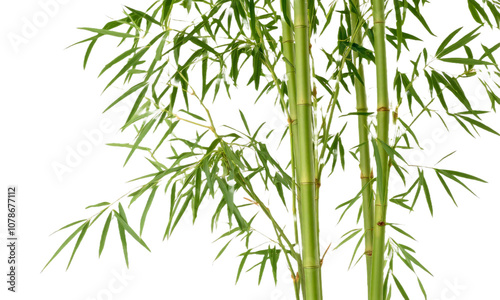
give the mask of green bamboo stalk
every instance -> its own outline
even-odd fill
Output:
[[[309,23],[307,15],[307,0],[294,0],[294,23],[296,44],[295,47],[296,93],[297,101],[297,119],[299,151],[298,160],[298,179],[300,199],[300,221],[302,244],[302,259],[304,270],[305,300],[322,300],[319,242],[317,232],[315,197],[315,177],[314,166],[312,105],[311,100],[309,54],[309,37],[308,29]]]
[[[385,38],[385,19],[384,0],[372,0],[372,8],[374,24],[374,43],[377,85],[377,146],[380,158],[381,174],[381,178],[376,179],[382,181],[382,192],[378,188],[376,195],[373,241],[373,254],[370,293],[370,300],[382,300],[383,296],[385,235],[387,204],[388,168],[388,156],[383,147],[380,141],[388,144],[389,120],[390,114],[388,93],[387,70]]]
[[[290,127],[292,154],[293,163],[291,168],[295,171],[293,175],[297,175],[298,158],[299,160],[298,151],[298,139],[297,116],[296,87],[295,68],[292,64],[295,60],[295,56],[293,32],[292,27],[286,22],[285,17],[282,20],[282,25],[283,39],[282,38],[284,58],[289,62],[285,63],[286,66],[286,71],[287,85],[289,104],[289,118],[288,122]],[[291,7],[289,0],[283,0],[287,10],[283,14],[287,14],[286,18],[287,18],[291,21],[290,11]]]
[[[370,153],[368,135],[369,131],[367,117],[366,115],[358,115],[359,146],[360,156],[361,184],[363,189],[362,198],[363,202],[362,206],[364,222],[365,238],[365,252],[367,272],[367,277],[368,295],[369,295],[370,287],[372,263],[373,233],[373,217],[372,185],[369,183],[371,179]],[[366,90],[364,84],[365,78],[363,64],[359,58],[357,52],[353,50],[352,55],[353,63],[356,67],[359,74],[360,80],[356,77],[354,82],[356,93],[356,104],[357,112],[364,113],[368,111],[366,95]],[[359,22],[358,13],[360,12],[359,5],[359,0],[353,0],[350,2],[351,8],[351,26],[354,37],[353,42],[362,46],[363,37]]]
[[[298,150],[299,146],[298,141],[297,114],[295,66],[291,65],[295,60],[295,49],[292,25],[291,8],[290,0],[282,0],[284,9],[281,21],[282,25],[282,32],[283,54],[287,62],[285,63],[286,67],[289,113],[289,119],[291,151],[291,162],[293,185],[292,189],[293,199],[293,214],[294,224],[295,242],[299,243],[297,208],[297,192],[296,182],[298,174],[298,158],[299,160]],[[297,289],[302,285],[302,292],[304,293],[303,267],[300,257],[297,257],[299,275],[299,279],[298,283],[294,278],[294,284],[296,291],[296,295],[298,298],[298,293]]]

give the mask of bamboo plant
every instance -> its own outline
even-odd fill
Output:
[[[363,249],[357,261],[364,257],[366,268],[366,284],[368,300],[390,299],[394,285],[404,299],[410,299],[405,287],[412,283],[398,281],[394,260],[400,260],[414,274],[431,273],[416,257],[413,249],[400,241],[401,236],[412,241],[413,236],[388,219],[387,210],[414,212],[418,198],[425,198],[430,214],[434,213],[429,182],[431,173],[454,202],[452,182],[472,192],[465,181],[485,181],[468,173],[437,167],[452,152],[433,166],[413,164],[406,159],[409,150],[422,150],[416,130],[421,119],[437,117],[446,129],[451,119],[474,138],[481,131],[500,135],[480,118],[494,110],[500,99],[496,94],[500,87],[495,81],[500,75],[494,54],[500,45],[474,45],[484,27],[500,27],[500,5],[494,1],[469,0],[466,8],[479,27],[467,33],[458,28],[446,36],[434,52],[421,42],[436,37],[422,12],[429,1],[408,0],[334,1],[327,5],[320,1],[284,0],[279,1],[231,0],[208,1],[194,0],[172,1],[151,1],[149,8],[124,7],[124,17],[107,23],[101,28],[81,27],[83,31],[93,34],[74,45],[88,44],[83,63],[85,68],[98,41],[105,38],[115,39],[122,51],[106,64],[99,75],[106,75],[116,68],[105,89],[119,84],[127,89],[107,107],[106,111],[131,98],[133,102],[122,128],[134,132],[134,142],[109,144],[127,151],[125,164],[142,154],[152,171],[134,179],[139,185],[118,199],[90,205],[86,209],[97,211],[89,217],[63,226],[60,230],[74,229],[46,264],[44,270],[72,240],[76,239],[69,263],[69,267],[88,230],[99,220],[103,221],[98,253],[103,253],[112,225],[116,224],[125,262],[129,266],[128,237],[150,250],[142,236],[151,207],[160,199],[168,198],[170,210],[165,217],[165,238],[169,238],[190,209],[193,223],[197,218],[202,202],[209,198],[216,200],[210,227],[221,235],[217,240],[226,240],[216,258],[221,257],[229,245],[239,237],[244,242],[235,282],[247,271],[257,270],[260,284],[267,267],[276,283],[279,263],[285,264],[290,273],[296,299],[321,300],[324,288],[343,289],[339,284],[322,282],[323,261],[358,235],[349,266],[354,262],[361,244]],[[235,112],[242,121],[235,125],[217,117],[227,101],[243,101],[234,92],[257,91],[255,102],[264,102],[268,109],[278,108],[288,121],[280,128],[266,128],[265,123],[256,125],[248,111]],[[358,206],[357,221],[363,216],[363,225],[344,234],[336,246],[322,252],[320,209],[323,198],[334,201],[342,212],[339,219],[345,222],[352,208]],[[361,170],[360,190],[349,191],[357,196],[344,202],[338,194],[322,195],[321,183],[334,184],[332,175],[352,165]],[[473,107],[463,86],[464,80],[474,80],[483,87],[490,99],[490,109]],[[126,207],[134,210],[141,201],[143,205],[138,231],[127,217]],[[355,139],[346,135],[346,129],[356,117],[358,134]],[[409,17],[422,25],[418,30],[404,25]],[[404,60],[412,65],[408,70],[403,63],[396,70],[388,67]],[[376,90],[376,102],[367,91],[373,82]],[[279,150],[286,144],[291,145],[287,158]],[[272,138],[280,140],[278,150],[270,148]],[[392,188],[395,181],[403,182],[403,191]],[[335,40],[334,44],[318,45],[317,40]],[[418,286],[427,299],[422,280],[417,276]],[[351,103],[355,103],[355,111],[343,112]],[[394,76],[392,87],[388,85],[390,76]],[[262,232],[273,232],[273,238]]]

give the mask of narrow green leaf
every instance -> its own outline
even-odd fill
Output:
[[[104,113],[121,101],[133,93],[142,88],[148,85],[148,82],[144,81],[146,82],[142,82],[133,86],[128,90],[124,93],[107,107],[103,112]]]
[[[406,292],[401,284],[397,278],[393,275],[392,276],[394,281],[398,289],[405,300],[409,300],[409,298]]]
[[[87,222],[83,224],[83,227],[80,234],[78,239],[76,243],[75,244],[73,251],[67,266],[66,270],[68,270],[79,246],[84,237],[89,226],[89,221],[87,221]]]
[[[73,232],[61,245],[51,258],[47,263],[42,270],[42,272],[52,261],[66,246],[78,233],[80,233],[87,224],[88,223],[84,223]]]
[[[100,257],[104,248],[107,236],[109,229],[110,224],[112,219],[112,212],[110,212],[106,220],[101,236],[99,250],[99,257]]]
[[[103,202],[99,203],[92,205],[86,207],[85,209],[87,209],[97,207],[105,206],[111,204],[108,202]]]
[[[134,47],[130,49],[117,56],[117,57],[107,64],[105,66],[101,71],[99,75],[98,75],[99,77],[110,68],[117,63],[121,61],[125,58],[129,56],[133,53],[137,51],[137,49],[138,48]]]
[[[93,28],[85,27],[80,27],[77,29],[85,30],[96,33],[104,35],[108,35],[117,37],[126,38],[135,38],[138,36],[130,34],[121,32],[114,31],[102,29]]]
[[[82,222],[86,221],[88,219],[81,219],[83,220],[79,220],[66,225],[55,231],[50,235],[53,235],[55,233],[67,228],[71,227]]]
[[[138,147],[140,143],[144,138],[152,127],[156,121],[155,117],[154,119],[153,117],[142,129],[139,134],[135,141],[134,145],[125,161],[124,165],[126,165],[128,161],[131,157],[132,155]]]
[[[433,207],[431,197],[428,186],[426,180],[423,175],[423,172],[421,177],[422,181],[422,186],[424,190],[425,195],[427,202],[431,215],[433,215]]]
[[[238,281],[240,276],[243,269],[245,263],[249,254],[251,251],[251,249],[250,249],[244,253],[241,261],[238,270],[235,285]]]
[[[151,251],[146,244],[140,237],[140,236],[136,234],[133,230],[128,224],[126,220],[117,212],[115,210],[115,217],[116,217],[119,224],[140,244],[150,252],[152,252]]]
[[[157,185],[153,187],[150,195],[146,204],[141,218],[140,229],[140,236],[142,236],[142,234],[144,226],[147,216],[149,210],[154,199],[155,194],[157,189],[158,189],[158,187]]]
[[[218,253],[215,259],[213,260],[215,261],[220,257],[229,245],[231,243],[232,239],[228,241],[225,245]]]
[[[494,65],[493,63],[480,60],[471,58],[440,58],[440,60],[444,62],[460,64],[467,65]]]

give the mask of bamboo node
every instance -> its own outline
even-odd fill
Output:
[[[315,184],[317,188],[320,188],[321,184],[321,182],[317,179],[315,179]]]
[[[293,282],[295,283],[299,282],[299,275],[298,271],[294,277],[293,273],[291,276]]]
[[[314,265],[310,266],[304,266],[304,269],[318,269],[322,266],[318,265]]]
[[[360,177],[362,179],[370,179],[371,176],[365,176],[362,171]]]
[[[376,110],[379,111],[389,111],[391,110],[387,107],[380,107]]]
[[[312,182],[304,181],[303,182],[299,182],[299,184],[316,184],[316,182]]]
[[[379,222],[376,224],[379,226],[384,226],[387,224],[383,221]]]
[[[372,256],[372,250],[367,250],[367,252],[366,250],[364,254],[368,256]]]
[[[394,111],[396,112],[393,112],[393,121],[395,124],[398,118],[398,112]]]

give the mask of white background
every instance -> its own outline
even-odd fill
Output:
[[[145,7],[135,1],[60,1],[52,8],[50,17],[43,18],[44,10],[38,1],[8,1],[2,4],[1,43],[1,78],[0,185],[4,191],[9,183],[19,186],[19,292],[14,295],[5,289],[6,247],[0,249],[1,299],[51,299],[56,300],[127,299],[293,299],[291,281],[285,267],[281,265],[278,286],[274,286],[269,271],[258,288],[256,271],[243,275],[238,285],[234,285],[241,247],[228,248],[224,256],[212,263],[223,243],[211,243],[218,236],[210,233],[209,225],[214,200],[205,207],[194,227],[184,220],[169,241],[161,242],[168,205],[160,204],[152,210],[144,236],[153,253],[148,253],[129,238],[130,269],[126,270],[117,233],[112,230],[101,260],[97,258],[100,230],[90,230],[69,270],[65,271],[70,250],[69,246],[42,274],[41,269],[69,232],[49,236],[54,230],[67,223],[88,216],[85,206],[98,202],[114,200],[132,187],[124,182],[145,172],[145,164],[138,154],[126,168],[122,168],[125,152],[104,145],[110,142],[131,142],[131,134],[117,134],[123,117],[116,111],[101,115],[102,110],[123,90],[118,84],[101,97],[105,81],[96,78],[101,66],[118,54],[103,46],[92,55],[87,72],[82,70],[84,47],[65,49],[68,45],[87,36],[75,27],[100,27],[111,18],[121,17],[121,5],[128,4],[134,7]],[[409,214],[397,208],[389,210],[389,220],[401,223],[419,242],[406,242],[416,250],[418,257],[433,273],[433,277],[420,273],[430,300],[461,299],[500,299],[498,288],[500,263],[498,257],[498,212],[500,208],[498,193],[500,161],[498,154],[498,137],[483,133],[481,138],[473,139],[457,129],[446,132],[437,130],[439,123],[434,119],[419,123],[420,139],[427,142],[425,159],[434,162],[455,149],[460,150],[442,166],[472,173],[487,180],[490,184],[472,184],[479,199],[460,189],[454,192],[460,208],[455,207],[439,185],[431,184],[435,209],[434,219],[430,217],[423,199],[419,201],[417,213]],[[337,226],[339,212],[334,210],[335,206],[355,195],[359,187],[355,161],[349,157],[347,162],[348,172],[339,171],[323,182],[322,207],[322,250],[330,243],[338,244],[341,234],[354,227],[354,214]],[[363,261],[353,269],[346,271],[353,247],[352,243],[328,254],[323,265],[324,299],[364,299],[365,291]],[[466,1],[440,1],[427,7],[424,11],[440,40],[457,27],[465,26],[468,31],[476,26],[466,9]],[[68,155],[83,141],[89,141],[86,132],[100,132],[103,138],[96,141],[85,157],[60,178],[53,169],[54,163],[64,163]],[[397,266],[411,299],[423,299],[412,275],[407,273],[404,266]],[[22,44],[16,45],[8,38],[14,34],[22,36],[23,26],[37,18],[36,30]],[[466,87],[472,102],[487,108],[489,101],[476,84]],[[500,40],[497,33],[482,38],[481,42],[490,47]],[[356,128],[352,125],[345,135],[351,134],[344,143],[354,146],[356,141]],[[4,207],[2,203],[0,234],[3,242],[6,232]],[[500,131],[500,123],[496,115],[484,120]],[[142,206],[128,216],[138,224]],[[249,107],[249,114],[266,118],[262,111]],[[110,122],[114,130],[102,130],[101,122]],[[401,299],[394,287],[392,299]],[[374,88],[368,90],[370,99],[374,99]],[[432,49],[437,47],[431,43],[425,45]],[[242,104],[229,104],[238,107]]]

